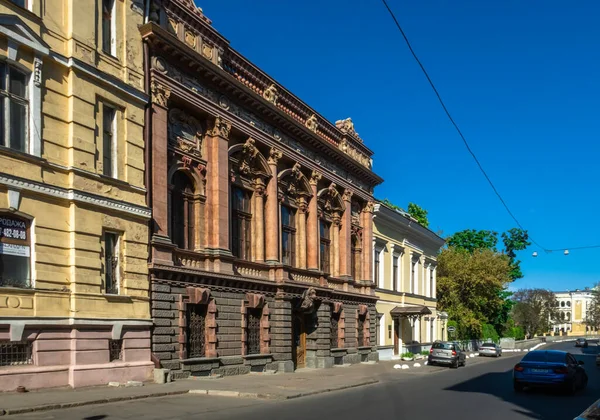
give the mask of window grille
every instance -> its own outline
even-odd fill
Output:
[[[358,346],[364,346],[365,344],[364,329],[365,317],[366,316],[362,315],[358,317],[358,324],[357,326],[358,332],[357,336]]]
[[[119,339],[120,340],[111,340],[113,339],[109,340],[109,360],[110,362],[117,361],[121,361],[122,359],[123,345],[123,340]]]
[[[260,354],[260,322],[262,314],[262,309],[247,309],[247,354]]]
[[[330,342],[331,348],[338,348],[339,346],[338,341],[339,343],[338,337],[339,339],[339,323],[340,315],[338,312],[337,314],[332,311],[331,316],[331,325]]]
[[[105,249],[105,293],[110,294],[119,294],[118,274],[119,264],[119,255],[118,242],[119,238],[116,233],[105,232],[105,239],[104,243]]]
[[[206,347],[206,323],[207,305],[198,305],[188,304],[187,317],[187,354],[188,358],[205,357]]]
[[[0,366],[8,366],[29,365],[33,364],[32,351],[32,342],[0,342]]]
[[[331,243],[330,236],[330,224],[323,220],[320,220],[320,268],[322,272],[329,273],[330,271],[329,256],[330,258],[330,247]]]

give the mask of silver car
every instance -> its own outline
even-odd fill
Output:
[[[443,365],[448,365],[454,368],[458,368],[460,366],[466,366],[466,353],[463,352],[458,343],[452,342],[447,342],[435,341],[432,346],[428,358],[428,365],[440,364]]]
[[[479,348],[479,354],[482,356],[487,356],[498,357],[502,356],[502,348],[494,343],[483,343]]]

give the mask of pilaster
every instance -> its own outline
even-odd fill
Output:
[[[271,178],[267,186],[266,215],[266,262],[275,263],[279,262],[279,241],[280,233],[278,191],[278,172],[277,165],[279,160],[282,156],[282,152],[274,148],[271,148],[268,162],[271,173]]]
[[[351,241],[351,204],[352,192],[349,190],[345,190],[342,196],[345,207],[341,220],[340,233],[340,271],[339,275],[343,277],[350,277],[352,264],[351,261],[352,256]]]

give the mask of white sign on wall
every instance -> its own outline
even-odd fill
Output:
[[[24,257],[30,257],[30,248],[29,246],[4,243],[0,243],[0,254]]]

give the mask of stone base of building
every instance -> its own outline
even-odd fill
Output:
[[[150,321],[103,321],[95,323],[87,323],[81,320],[57,320],[55,324],[50,324],[48,320],[20,319],[0,320],[0,391],[12,391],[21,386],[32,389],[70,386],[74,388],[98,385],[104,385],[109,382],[148,381],[152,379],[154,364],[151,360],[150,341]]]

